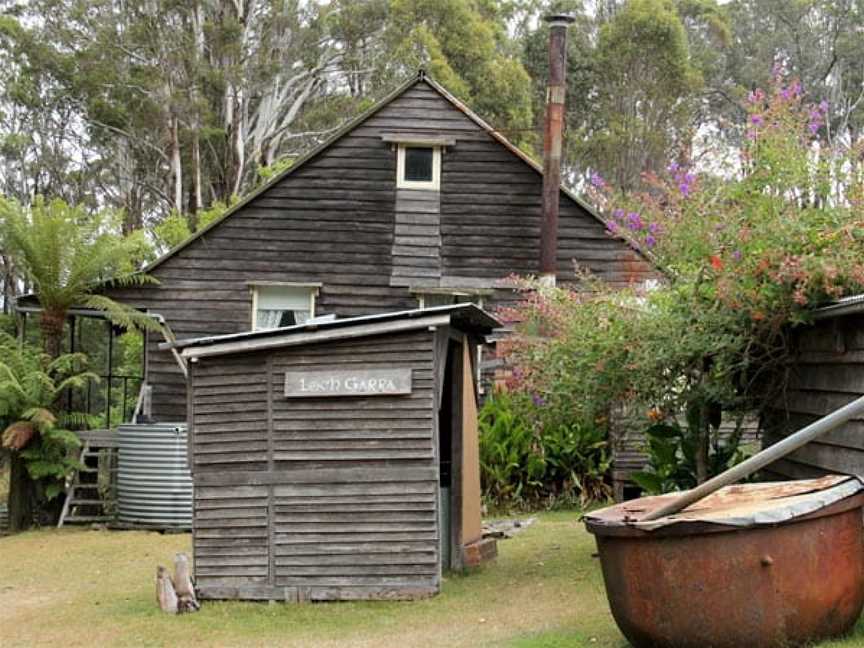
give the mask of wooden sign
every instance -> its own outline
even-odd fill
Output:
[[[288,371],[285,375],[285,394],[287,398],[392,395],[411,394],[412,369],[404,369],[370,369],[319,371]]]

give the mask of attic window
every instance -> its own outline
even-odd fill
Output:
[[[315,304],[318,288],[318,284],[274,283],[252,284],[253,297],[252,320],[252,330],[258,330],[278,328],[304,323],[309,319],[315,316]]]
[[[397,188],[438,190],[440,186],[441,148],[437,146],[431,146],[399,144],[397,151]]]

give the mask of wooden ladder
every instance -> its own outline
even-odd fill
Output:
[[[113,434],[105,430],[98,433],[81,433],[83,443],[80,455],[81,467],[67,480],[66,497],[58,523],[58,527],[68,524],[106,524],[114,521],[116,508],[116,492],[117,444]],[[100,483],[100,474],[108,476],[108,484]]]

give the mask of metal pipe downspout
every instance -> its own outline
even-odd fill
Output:
[[[572,16],[560,14],[543,17],[550,27],[549,46],[549,75],[546,99],[546,114],[544,134],[544,147],[541,232],[539,267],[541,283],[554,286],[557,266],[559,204],[561,180],[562,136],[563,131],[566,88],[567,38],[567,29],[575,20]]]
[[[843,407],[818,420],[733,467],[691,490],[685,492],[672,501],[645,516],[640,520],[649,521],[677,513],[722,488],[748,476],[796,450],[824,434],[837,428],[855,417],[864,413],[864,395]]]

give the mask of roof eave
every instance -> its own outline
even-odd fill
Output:
[[[160,344],[159,349],[178,351],[187,359],[260,351],[272,349],[409,331],[431,327],[453,325],[469,334],[481,338],[502,325],[498,320],[473,304],[457,305],[380,314],[294,326],[285,328],[206,337]]]

